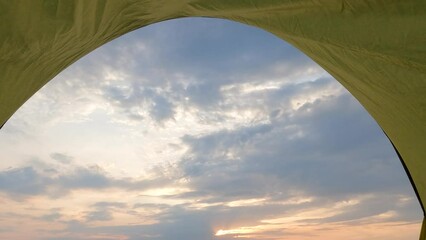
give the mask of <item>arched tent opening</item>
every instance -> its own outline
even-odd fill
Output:
[[[4,214],[34,214],[34,210],[25,211],[32,198],[55,196],[55,189],[62,189],[63,194],[54,199],[44,199],[36,206],[58,206],[36,216],[57,216],[61,220],[72,218],[68,212],[78,213],[81,224],[128,224],[117,219],[117,213],[134,204],[137,212],[156,207],[140,204],[152,200],[150,195],[177,192],[171,188],[156,188],[135,200],[131,193],[143,190],[143,184],[127,190],[122,188],[146,178],[137,179],[138,172],[145,170],[164,180],[151,169],[152,161],[167,161],[166,156],[180,148],[191,147],[181,158],[173,154],[180,165],[162,168],[165,173],[172,171],[182,172],[191,180],[186,191],[178,182],[174,187],[184,192],[204,190],[199,203],[187,198],[181,199],[190,204],[184,209],[187,216],[183,219],[185,239],[202,239],[225,238],[251,231],[261,239],[266,235],[287,236],[293,223],[275,224],[276,231],[264,231],[267,223],[253,229],[253,218],[271,220],[252,208],[272,210],[272,215],[285,217],[274,221],[288,221],[298,216],[305,219],[311,217],[324,224],[301,227],[297,240],[312,231],[320,239],[386,237],[405,239],[418,239],[420,207],[394,152],[378,126],[351,95],[320,67],[299,51],[274,36],[259,29],[219,19],[187,18],[152,25],[125,35],[99,48],[66,69],[29,100],[5,125],[0,138],[0,159],[9,159],[0,165],[0,183],[0,194],[6,194],[3,204]],[[200,236],[190,229],[197,214],[190,207],[197,206],[211,217],[211,211],[234,217],[211,223],[213,234]],[[13,232],[17,216],[0,219],[1,225]],[[26,163],[21,154],[40,159],[38,164]],[[45,234],[26,228],[25,233],[44,239]],[[23,198],[18,207],[14,206],[11,192]],[[60,226],[61,221],[49,221],[50,229]],[[108,166],[112,164],[126,172],[119,174]],[[376,226],[366,223],[364,218],[383,223]],[[19,238],[0,232],[0,238],[13,239]],[[177,216],[166,207],[169,217],[165,223]],[[61,236],[76,239],[74,231],[66,235],[62,231]],[[85,196],[93,194],[100,196],[84,201]],[[318,228],[325,226],[330,231],[314,231]],[[74,206],[66,205],[67,201],[80,202]],[[91,176],[93,180],[85,182],[82,176]],[[165,239],[166,229],[162,229],[160,239]],[[18,129],[27,135],[12,134]],[[312,204],[314,212],[303,208]],[[213,196],[228,200],[223,203]],[[344,226],[339,232],[339,220]],[[108,228],[97,230],[99,235]],[[120,181],[122,187],[113,189]],[[363,231],[354,237],[352,232]],[[357,217],[360,225],[352,222]],[[336,232],[346,236],[335,237]],[[246,222],[247,215],[254,216]],[[334,211],[344,210],[342,215]],[[327,219],[327,213],[335,216]],[[281,203],[284,211],[278,210]],[[296,211],[288,212],[293,207]]]
[[[421,203],[426,199],[426,180],[422,173],[426,168],[424,161],[426,154],[424,147],[426,142],[425,117],[425,81],[426,77],[424,36],[426,31],[424,27],[425,3],[421,1],[411,1],[384,3],[379,1],[350,3],[343,1],[310,2],[254,1],[150,1],[146,2],[130,1],[115,2],[109,1],[56,1],[32,1],[0,2],[1,61],[0,70],[3,74],[0,83],[0,122],[4,123],[26,100],[54,76],[71,63],[106,42],[135,29],[163,20],[189,16],[198,16],[222,18],[244,23],[264,29],[291,43],[312,58],[344,85],[361,103],[381,126],[395,146],[402,158]]]

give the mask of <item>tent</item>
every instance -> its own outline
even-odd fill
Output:
[[[12,0],[0,0],[0,126],[4,124],[21,105],[51,79],[65,68],[86,54],[109,41],[138,28],[165,20],[183,17],[209,17],[227,19],[257,27],[272,33],[296,47],[309,56],[332,75],[354,95],[379,124],[394,145],[422,207],[426,200],[426,149],[426,0],[211,0]],[[426,239],[426,231],[423,223],[421,239]]]

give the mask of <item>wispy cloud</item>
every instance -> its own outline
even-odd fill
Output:
[[[57,168],[47,168],[39,169],[33,166],[26,166],[17,168],[5,170],[0,172],[0,191],[9,194],[10,196],[21,200],[31,196],[44,195],[54,198],[62,197],[74,190],[89,189],[97,191],[114,188],[119,188],[128,191],[141,191],[165,186],[169,184],[173,184],[170,179],[165,178],[149,179],[141,179],[143,180],[129,178],[123,179],[112,178],[108,173],[98,166],[92,166],[86,167],[74,166],[70,169],[64,170]]]

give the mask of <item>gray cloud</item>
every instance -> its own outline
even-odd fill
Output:
[[[216,104],[221,100],[222,96],[219,89],[220,85],[211,81],[213,82],[206,82],[202,83],[192,84],[186,89],[186,93],[188,97],[189,95],[189,100],[193,103],[198,107],[203,109],[212,107]]]
[[[54,153],[50,154],[50,157],[55,160],[56,160],[61,163],[66,164],[70,164],[72,162],[73,158],[73,157],[63,153]]]
[[[19,196],[22,195],[36,195],[41,193],[45,191],[45,185],[51,183],[51,179],[50,179],[39,174],[34,168],[30,167],[22,167],[24,168],[13,169],[7,170],[0,172],[0,190],[6,192],[10,194]]]
[[[169,206],[167,210],[153,217],[159,222],[154,224],[117,226],[90,227],[83,223],[73,222],[69,223],[69,227],[75,232],[124,235],[131,239],[145,239],[152,240],[157,239],[166,240],[179,238],[182,239],[194,238],[201,239],[232,239],[233,235],[220,237],[213,236],[218,229],[230,229],[241,226],[256,226],[260,224],[266,225],[259,220],[280,217],[290,217],[305,210],[311,210],[323,207],[330,207],[333,203],[324,199],[318,199],[311,202],[299,204],[290,204],[284,205],[270,202],[265,204],[259,205],[237,207],[219,206],[215,206],[197,210],[192,208],[190,204],[182,204],[173,206]],[[368,198],[355,205],[348,206],[343,213],[327,218],[306,219],[300,224],[324,224],[335,223],[352,225],[384,221],[379,219],[374,220],[368,217],[373,217],[379,214],[384,213],[391,209],[397,212],[403,210],[392,203],[397,200],[396,196],[388,195],[386,199],[389,202],[383,202],[383,196],[376,195]],[[265,233],[259,238],[254,237],[249,239],[257,240],[264,239],[268,237],[281,237],[287,235],[299,235],[291,229],[283,228]],[[411,222],[417,222],[416,216],[412,215],[404,220]],[[98,212],[102,217],[106,211],[102,213]],[[396,220],[391,218],[386,221],[392,221]]]
[[[137,191],[160,187],[171,183],[169,179],[165,178],[151,179],[143,179],[141,180],[128,178],[122,179],[111,178],[104,170],[97,166],[83,167],[74,166],[71,171],[62,173],[54,169],[39,169],[32,166],[28,166],[0,171],[0,191],[8,194],[15,199],[22,200],[28,197],[38,195],[46,195],[55,198],[63,196],[74,190],[81,189],[103,190],[104,189],[118,188],[129,191]]]
[[[42,217],[39,218],[45,221],[51,222],[59,220],[63,216],[60,212],[61,209],[55,208],[57,209],[53,209],[52,208],[51,213],[40,216]]]
[[[87,213],[86,217],[86,221],[90,222],[93,221],[108,221],[113,219],[112,215],[109,209],[102,209],[100,210],[92,211]]]
[[[102,201],[104,202],[98,202],[94,204],[93,203],[93,207],[100,208],[108,208],[112,207],[119,208],[124,208],[128,205],[126,203],[120,202],[106,202]]]
[[[269,34],[260,34],[261,30],[242,25],[228,25],[222,20],[215,21],[203,19],[192,20],[184,19],[174,21],[128,34],[118,41],[113,41],[106,47],[97,50],[81,60],[81,64],[72,66],[53,82],[57,89],[57,95],[48,97],[56,100],[57,104],[48,108],[53,109],[64,99],[76,107],[93,101],[101,106],[107,101],[114,113],[122,115],[132,121],[140,121],[150,118],[159,123],[173,118],[177,106],[193,105],[203,111],[219,109],[218,105],[223,99],[220,88],[233,83],[256,82],[271,78],[296,76],[307,69],[316,67],[314,62],[277,38]],[[163,32],[175,32],[174,44],[169,45],[170,37]],[[119,79],[109,80],[111,74]],[[191,24],[191,29],[186,28],[189,20]]]
[[[380,194],[375,200],[362,206],[374,207],[376,203],[402,195],[412,196],[413,193],[406,176],[391,146],[370,117],[346,95],[331,97],[306,104],[290,116],[284,116],[269,125],[256,125],[231,131],[222,131],[201,137],[187,136],[182,139],[191,148],[180,164],[184,177],[189,178],[189,183],[195,191],[183,194],[179,197],[207,197],[209,202],[225,202],[234,200],[264,197],[281,200],[299,196],[311,196],[333,202],[349,199],[361,194]],[[379,211],[403,211],[393,201],[390,205],[383,204]],[[357,207],[353,212],[349,211],[345,214],[357,219],[363,216]],[[410,208],[419,208],[414,200]],[[418,214],[413,214],[409,219],[415,219]],[[369,216],[379,213],[373,210]],[[295,134],[299,131],[303,131],[300,135]],[[230,158],[232,152],[235,156]],[[369,208],[365,208],[367,213]]]
[[[122,209],[127,208],[127,204],[126,203],[118,202],[97,202],[91,206],[94,210],[86,212],[85,218],[86,222],[99,221],[108,221],[113,219],[113,211],[117,210],[118,209]]]
[[[413,195],[403,171],[391,147],[372,119],[364,114],[362,109],[352,101],[348,95],[326,97],[304,105],[297,110],[278,114],[270,124],[258,124],[233,130],[223,130],[202,136],[185,136],[182,141],[189,146],[189,150],[178,166],[193,191],[166,197],[168,198],[201,199],[201,203],[218,203],[262,197],[269,200],[259,205],[234,207],[220,205],[197,210],[191,208],[191,203],[172,206],[161,204],[135,204],[133,208],[162,209],[158,215],[152,216],[160,223],[147,225],[90,228],[85,226],[78,230],[90,232],[101,232],[107,234],[124,234],[131,239],[208,239],[215,238],[212,226],[225,229],[243,225],[252,226],[260,224],[259,220],[283,216],[290,216],[308,210],[332,207],[337,201],[347,201],[360,196],[370,196],[356,204],[345,207],[344,211],[331,217],[303,220],[310,224],[325,224],[332,223],[359,224],[375,221],[400,221],[415,222],[419,219],[418,206],[415,197],[402,203],[400,198]],[[112,216],[109,208],[93,211],[93,220],[108,220]],[[293,197],[309,197],[314,197],[310,202],[289,204],[279,203]],[[266,236],[279,236],[297,234],[286,228],[270,232]],[[395,214],[385,219],[374,219],[375,216],[390,212]],[[110,206],[110,203],[97,203],[101,206]],[[217,239],[232,239],[232,236]]]
[[[290,216],[306,210],[331,207],[337,202],[350,200],[359,196],[370,195],[356,204],[346,207],[343,212],[331,217],[303,220],[310,224],[326,224],[330,223],[361,224],[373,221],[399,221],[416,222],[419,218],[417,201],[413,198],[401,205],[400,198],[414,195],[405,175],[391,147],[375,123],[347,94],[326,96],[302,105],[297,109],[285,109],[273,104],[275,90],[271,92],[271,104],[264,109],[267,114],[278,110],[269,123],[256,123],[235,129],[222,130],[201,136],[186,135],[181,139],[189,148],[183,159],[177,166],[182,175],[176,176],[171,182],[177,181],[181,178],[186,179],[192,191],[164,197],[171,199],[200,199],[199,203],[214,204],[254,198],[267,198],[266,202],[258,205],[235,207],[220,205],[199,210],[193,209],[190,203],[176,206],[161,204],[135,204],[133,209],[156,209],[161,211],[152,218],[158,220],[157,224],[129,226],[109,226],[92,228],[83,223],[70,223],[70,230],[90,233],[123,234],[132,239],[207,239],[214,238],[214,227],[225,229],[243,225],[252,226],[260,224],[259,220],[283,216]],[[109,179],[101,170],[94,168],[76,168],[74,173],[62,177],[65,187],[72,189],[86,187],[96,189],[107,188],[113,186],[128,189],[142,189],[153,184],[149,181],[136,181]],[[101,221],[112,220],[114,208],[127,207],[121,203],[100,202],[93,205],[93,211],[86,212],[86,221]],[[287,86],[277,90],[292,96],[304,93],[299,89],[328,88],[331,80],[323,79],[317,81]],[[299,197],[314,197],[310,202],[298,204],[279,204],[283,201]],[[288,229],[283,229],[279,231],[267,233],[268,236],[281,236],[285,234],[296,234]],[[373,220],[376,215],[392,212],[394,215],[382,220]],[[157,179],[161,183],[170,180]]]
[[[161,122],[165,120],[173,118],[173,117],[175,113],[173,104],[168,101],[165,97],[161,96],[156,96],[153,100],[152,107],[150,113],[151,117],[157,122]]]
[[[114,183],[114,180],[110,178],[104,173],[102,169],[97,166],[92,166],[88,168],[79,167],[75,169],[71,174],[61,175],[58,179],[61,185],[66,189],[79,189],[83,188],[94,189],[100,189],[110,187],[112,187]]]

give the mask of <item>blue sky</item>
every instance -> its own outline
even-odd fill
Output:
[[[224,20],[193,18],[163,22],[132,32],[94,51],[65,70],[28,101],[0,131],[0,159],[0,239],[143,239],[151,240],[186,239],[245,239],[249,240],[334,239],[418,239],[422,212],[409,181],[391,145],[373,119],[343,87],[320,67],[292,46],[264,31]]]

